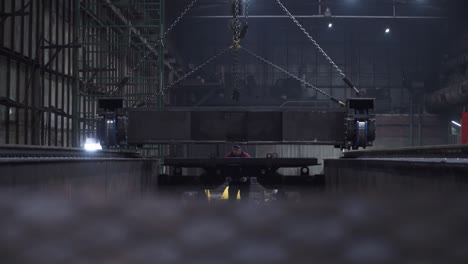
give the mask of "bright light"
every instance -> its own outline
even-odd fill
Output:
[[[386,34],[390,33],[391,29],[390,31],[390,28],[386,28],[385,31],[385,33],[388,33]]]
[[[330,22],[328,25],[328,28],[332,28],[333,26],[332,22],[331,24]]]
[[[102,145],[101,147],[100,142],[93,138],[87,138],[84,145],[84,149],[87,151],[93,151],[102,150]]]
[[[461,127],[461,124],[457,123],[459,122],[452,121],[453,124],[459,127]]]

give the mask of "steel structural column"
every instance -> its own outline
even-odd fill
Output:
[[[79,130],[78,105],[79,74],[79,48],[75,47],[73,50],[73,76],[74,76],[72,92],[72,117],[73,115],[72,124],[72,147],[79,147],[80,144],[79,139]],[[80,20],[80,0],[73,0],[74,11],[73,13],[74,15],[73,22],[74,20],[73,35],[74,41],[78,40],[80,25],[81,21]]]

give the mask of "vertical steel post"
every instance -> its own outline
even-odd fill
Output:
[[[72,69],[73,73],[72,103],[72,117],[73,115],[72,124],[72,147],[79,147],[80,144],[79,139],[79,119],[78,115],[79,109],[78,99],[79,79],[79,51],[77,45],[73,49],[73,65]],[[73,38],[76,43],[79,39],[80,19],[80,0],[73,0],[74,4],[74,15],[73,19],[74,23],[73,32]]]

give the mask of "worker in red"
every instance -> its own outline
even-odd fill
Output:
[[[229,183],[228,194],[230,201],[234,201],[238,199],[238,195],[244,201],[248,200],[249,195],[250,191],[250,178],[241,175],[241,178],[233,177]],[[225,155],[226,158],[252,158],[248,153],[243,151],[242,147],[239,145],[233,145],[232,150]],[[234,174],[242,173],[242,168]]]
[[[243,151],[242,147],[239,145],[235,145],[231,148],[233,149],[225,155],[225,157],[230,158],[249,158],[251,157],[248,153]]]

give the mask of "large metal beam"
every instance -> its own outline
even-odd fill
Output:
[[[252,168],[264,167],[287,168],[292,168],[312,166],[319,165],[317,158],[245,158],[241,159],[231,158],[166,158],[163,165],[168,166],[180,167],[185,168],[218,168],[225,167],[229,168],[233,167]]]
[[[330,145],[342,145],[345,140],[345,126],[344,122],[346,114],[345,110],[339,110],[328,112],[311,111],[310,109],[290,108],[197,108],[174,108],[165,110],[147,109],[133,109],[129,111],[128,144],[183,143],[206,143],[245,142],[255,144],[307,144]]]

